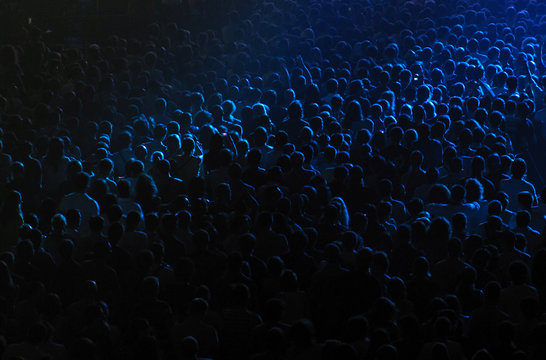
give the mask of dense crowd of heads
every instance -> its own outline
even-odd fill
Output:
[[[543,34],[546,29],[546,4],[540,1],[351,1],[347,0],[219,2],[205,0],[184,3],[195,24],[218,18],[217,27],[202,32],[175,21],[144,24],[135,36],[114,35],[75,47],[75,34],[63,34],[71,43],[56,43],[44,29],[27,23],[0,50],[0,351],[3,359],[150,359],[288,360],[297,359],[376,360],[542,359],[546,357],[546,193],[542,179],[546,132],[546,68],[543,63]]]

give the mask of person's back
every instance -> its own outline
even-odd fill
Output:
[[[530,227],[531,217],[530,212],[526,210],[522,211],[518,211],[516,215],[516,224],[512,231],[520,234],[524,236],[526,241],[526,251],[532,256],[542,247],[544,246],[543,236],[536,230]]]
[[[434,218],[442,217],[449,218],[453,215],[453,210],[450,206],[451,194],[448,188],[443,185],[439,184],[434,184],[431,188],[427,197],[425,207],[426,211],[429,212],[431,217]]]
[[[71,303],[75,300],[76,291],[76,287],[83,279],[81,264],[74,259],[74,243],[70,240],[64,240],[60,245],[59,253],[60,255],[60,261],[58,262],[53,281],[56,292],[60,297],[63,304],[67,305]]]
[[[253,149],[257,149],[261,154],[264,159],[271,152],[274,148],[267,143],[268,139],[268,135],[266,129],[262,127],[258,127],[253,133],[254,145]],[[264,161],[259,164],[264,166],[265,162]]]
[[[158,338],[167,338],[172,330],[173,320],[172,310],[168,303],[158,298],[160,285],[158,277],[148,276],[141,280],[139,287],[139,298],[136,302],[132,310],[132,316],[144,318],[149,321],[157,335]]]
[[[212,194],[219,184],[224,183],[228,183],[230,179],[229,172],[229,168],[233,161],[233,154],[229,149],[223,148],[218,155],[219,159],[220,157],[219,167],[212,170],[205,175],[205,179],[207,184],[207,190],[209,194]]]
[[[474,310],[469,317],[467,337],[472,350],[478,349],[484,347],[495,346],[498,344],[498,340],[496,336],[496,331],[499,324],[503,321],[508,319],[508,315],[497,307],[500,299],[501,287],[497,282],[489,282],[484,289],[484,305],[481,307]]]
[[[162,98],[156,98],[154,102],[154,112],[152,115],[155,121],[155,123],[160,124],[166,125],[171,119],[168,113],[167,112],[167,103],[166,99]]]
[[[141,219],[139,212],[133,211],[127,215],[126,224],[125,230],[122,237],[117,244],[117,246],[123,249],[134,256],[135,256],[141,251],[146,250],[149,246],[148,235],[144,232],[137,230]]]
[[[117,190],[118,194],[117,199],[117,203],[121,209],[124,217],[131,212],[135,211],[140,214],[141,224],[145,223],[144,222],[144,214],[140,205],[131,198],[131,184],[125,179],[120,179],[117,183]],[[143,225],[138,228],[143,228]]]
[[[465,180],[464,186],[466,193],[466,202],[477,207],[477,212],[475,207],[471,213],[469,213],[473,216],[469,219],[470,229],[472,231],[477,231],[478,226],[487,219],[488,213],[488,202],[483,199],[483,195],[484,189],[480,182],[474,178],[469,178]]]
[[[59,253],[59,247],[62,241],[67,238],[66,233],[66,219],[64,215],[60,214],[55,214],[52,219],[51,231],[44,239],[43,244],[37,243],[35,245],[36,251],[44,251],[48,253],[51,257],[56,264],[60,260]]]
[[[433,328],[433,334],[431,341],[424,344],[421,350],[421,353],[419,357],[420,360],[433,359],[443,359],[437,355],[438,346],[442,347],[447,355],[449,354],[448,359],[453,360],[461,360],[465,358],[464,355],[463,348],[460,342],[455,340],[453,334],[453,326],[450,319],[444,316],[440,316],[434,321]]]
[[[169,203],[173,199],[179,194],[184,193],[187,187],[186,186],[181,179],[171,176],[171,163],[167,160],[163,159],[155,162],[154,166],[151,171],[153,177],[156,184],[158,188],[158,194],[161,198],[163,203]]]
[[[264,302],[262,313],[263,317],[263,323],[258,325],[252,329],[250,341],[251,345],[251,353],[255,354],[263,351],[267,348],[269,343],[268,338],[268,333],[275,328],[280,329],[284,334],[290,330],[290,325],[282,321],[285,305],[281,299],[277,298],[271,298]]]
[[[353,315],[363,313],[369,310],[372,305],[383,293],[380,282],[370,274],[370,270],[373,254],[371,248],[364,248],[357,253],[356,258],[356,267],[343,275],[343,282],[340,284],[343,298],[345,301],[346,310]]]
[[[426,182],[427,180],[426,172],[422,168],[424,157],[422,152],[418,150],[414,150],[410,156],[410,167],[406,173],[402,175],[402,183],[404,183],[406,187],[408,196],[412,196],[415,189],[420,185]]]
[[[314,337],[315,331],[312,321],[305,319],[300,319],[297,323],[293,325],[290,332],[293,342],[287,351],[289,360],[294,360],[298,359],[305,360],[313,360],[321,357],[320,345],[316,343]]]
[[[212,325],[205,323],[204,318],[208,309],[208,304],[204,299],[198,298],[194,298],[190,304],[189,309],[189,316],[184,320],[174,325],[171,336],[174,343],[178,344],[181,340],[187,336],[194,336],[199,343],[199,355],[202,357],[208,357],[212,358],[217,354],[219,343],[219,339],[217,331]]]
[[[538,293],[535,287],[532,286],[528,283],[529,279],[529,269],[523,262],[515,261],[509,265],[509,272],[510,284],[501,291],[499,303],[499,307],[509,315],[511,321],[516,322],[522,321],[521,302],[526,299],[531,298],[538,301]]]
[[[105,181],[107,186],[108,192],[113,193],[116,191],[116,184],[112,177],[114,168],[114,164],[112,160],[108,158],[105,158],[98,161],[96,173],[92,175],[91,180],[91,184],[95,181]]]
[[[458,184],[451,187],[452,203],[448,206],[451,213],[451,217],[457,213],[463,213],[467,220],[468,226],[468,232],[471,234],[475,233],[479,230],[480,212],[480,205],[475,202],[466,202],[466,191],[464,187]]]
[[[277,164],[278,160],[284,153],[283,148],[288,142],[288,134],[282,130],[277,132],[275,136],[275,142],[273,145],[273,149],[267,154],[261,153],[263,166],[267,170]]]
[[[52,343],[48,338],[48,331],[45,325],[38,321],[36,324],[32,325],[28,331],[27,337],[24,342],[8,345],[4,350],[2,358],[4,359],[23,358],[26,360],[41,360],[45,358],[62,358],[67,355],[66,350],[63,345]]]
[[[512,211],[517,211],[518,203],[517,198],[519,193],[525,191],[530,192],[533,198],[533,204],[536,204],[536,194],[535,187],[531,183],[524,179],[527,169],[525,161],[522,159],[516,159],[512,164],[511,170],[512,174],[511,179],[501,180],[500,183],[499,190],[506,192],[509,198],[509,203],[507,208]]]
[[[120,148],[121,147],[119,151],[111,155],[111,159],[114,165],[114,173],[118,176],[126,176],[126,171],[125,167],[128,161],[134,158],[135,155],[131,146],[133,141],[132,136],[129,132],[124,132],[119,135]]]
[[[255,188],[258,188],[263,185],[267,181],[267,177],[266,170],[260,166],[261,160],[263,157],[259,150],[255,149],[250,150],[246,156],[246,167],[243,172],[242,176],[243,182],[247,183]]]
[[[307,314],[308,302],[306,293],[302,290],[298,283],[299,279],[293,271],[289,270],[284,272],[281,278],[281,292],[279,293],[279,297],[285,305],[281,321],[287,324],[295,324],[299,319],[304,318]]]
[[[293,270],[296,274],[301,284],[305,287],[308,285],[316,269],[315,259],[310,255],[305,250],[309,240],[308,235],[302,230],[298,230],[288,237],[289,242],[289,251],[283,258],[284,261],[287,268]]]
[[[431,272],[433,281],[435,281],[440,289],[447,293],[453,293],[463,271],[467,265],[461,258],[462,244],[458,239],[451,239],[448,244],[448,248],[449,256],[433,265]]]
[[[408,299],[415,305],[416,314],[421,317],[426,312],[426,308],[434,297],[434,296],[438,294],[438,289],[436,285],[432,280],[429,271],[430,266],[427,257],[420,257],[414,260],[412,268],[412,273],[407,282]]]
[[[443,150],[442,144],[436,139],[430,138],[430,125],[423,123],[418,126],[418,132],[419,138],[418,143],[418,147],[424,155],[423,166],[427,169],[430,167],[438,167],[442,164]]]
[[[112,254],[112,248],[106,239],[95,244],[93,253],[94,258],[82,262],[82,268],[85,279],[96,281],[99,292],[99,297],[105,301],[109,302],[117,298],[119,294],[120,284],[118,274],[114,268],[107,264],[107,258]]]
[[[443,184],[451,188],[454,185],[461,182],[465,176],[463,169],[463,161],[462,157],[455,156],[445,160],[442,169],[443,174],[440,179]]]
[[[24,183],[24,192],[26,196],[25,199],[25,204],[29,209],[37,205],[38,195],[41,191],[42,185],[43,170],[41,161],[32,156],[33,150],[33,145],[29,141],[25,141],[22,146],[23,157],[21,160],[24,166],[24,172],[25,176]]]
[[[143,144],[147,149],[149,158],[155,152],[160,152],[167,155],[168,149],[163,143],[167,134],[166,126],[162,124],[159,124],[154,127],[153,132],[153,139],[150,141]]]
[[[286,174],[285,180],[287,185],[292,192],[299,192],[311,179],[316,173],[315,171],[304,168],[305,156],[300,152],[294,152],[290,157],[291,168],[290,172]]]
[[[17,191],[14,190],[8,193],[0,209],[0,229],[2,236],[0,243],[0,251],[11,251],[16,246],[20,239],[19,234],[20,227],[24,224],[23,210],[21,206],[23,201],[21,194]]]
[[[502,281],[506,281],[510,264],[515,261],[520,261],[526,264],[530,263],[531,259],[530,255],[516,248],[516,234],[509,230],[503,230],[499,235],[499,240],[501,247],[501,253],[497,260],[498,279]]]
[[[41,161],[43,169],[43,186],[42,188],[45,193],[50,196],[56,197],[62,189],[61,190],[60,185],[66,178],[66,170],[70,160],[65,154],[64,143],[62,139],[58,138],[52,138],[49,144],[48,153],[43,157]]]
[[[240,283],[238,284],[232,284],[229,289],[228,296],[228,304],[221,313],[222,319],[222,325],[220,329],[220,336],[222,340],[222,346],[221,350],[224,355],[235,358],[247,355],[250,347],[248,342],[252,329],[263,322],[260,315],[248,309],[247,304],[250,299],[250,292],[246,285]]]
[[[396,126],[390,129],[388,134],[389,136],[390,144],[385,147],[383,153],[388,160],[393,162],[396,166],[405,167],[409,161],[409,157],[410,153],[406,147],[401,144],[404,133],[401,127]]]
[[[393,276],[398,276],[406,279],[411,270],[414,260],[423,255],[422,251],[416,248],[412,242],[412,231],[409,225],[404,224],[399,226],[394,237],[397,240],[396,245],[391,252],[389,257],[391,261],[391,272]]]
[[[290,140],[294,140],[300,132],[301,128],[305,126],[310,126],[307,122],[303,120],[303,111],[302,106],[297,100],[288,106],[288,117],[280,124],[280,128],[287,133]]]
[[[272,256],[284,256],[288,251],[288,243],[285,236],[276,232],[272,229],[273,221],[273,215],[265,212],[258,215],[256,222],[256,227],[255,233],[257,240],[255,247],[255,255],[265,261]]]
[[[106,238],[102,231],[103,231],[105,221],[103,217],[99,216],[90,217],[89,224],[90,233],[83,237],[76,244],[74,258],[78,261],[87,260],[91,255],[93,251],[95,244],[106,239]]]
[[[76,175],[74,182],[76,191],[65,196],[61,200],[59,207],[60,211],[65,213],[71,209],[76,209],[80,211],[81,215],[81,233],[86,235],[89,231],[89,219],[94,216],[98,216],[100,212],[99,204],[86,193],[86,191],[89,181],[89,176],[85,173],[81,172]]]

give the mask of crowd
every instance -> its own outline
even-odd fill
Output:
[[[158,21],[141,27],[139,36],[113,35],[82,47],[53,42],[47,31],[27,23],[0,48],[0,351],[1,359],[140,360],[200,359],[237,360],[379,360],[546,359],[546,190],[542,181],[546,112],[546,68],[543,62],[546,4],[535,0],[423,1],[280,0],[224,3],[215,14],[214,2],[193,1],[193,25],[210,18],[220,19],[216,28],[200,31],[179,23]]]

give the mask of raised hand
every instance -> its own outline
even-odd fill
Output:
[[[540,64],[540,67],[542,71],[546,70],[546,67],[543,60],[544,44],[545,43],[541,43],[540,48],[540,50],[539,61],[537,65]]]

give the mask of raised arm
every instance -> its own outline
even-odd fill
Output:
[[[280,75],[284,82],[287,87],[287,88],[291,88],[291,77],[289,72],[286,66],[285,61],[283,58],[279,58],[279,63],[281,68]]]
[[[299,67],[302,69],[304,77],[305,77],[308,85],[312,83],[313,81],[311,74],[309,70],[305,64],[301,55],[298,55],[297,59],[296,57],[296,61]]]
[[[224,141],[224,145],[233,153],[234,158],[236,158],[238,155],[238,151],[236,146],[231,135],[232,134],[227,133],[227,134],[222,136]]]
[[[482,79],[478,82],[480,82],[480,86],[483,92],[488,94],[492,97],[490,98],[495,98],[495,94],[491,87],[490,86],[485,80]]]
[[[537,97],[538,97],[542,96],[543,90],[537,83],[532,75],[528,61],[526,61],[525,64],[526,75],[528,79],[531,86],[531,90],[535,101],[536,102]],[[541,61],[542,63],[542,58]]]
[[[546,65],[544,64],[543,57],[544,46],[543,42],[540,46],[539,58],[537,62],[537,67],[542,75],[543,73],[546,72]]]

